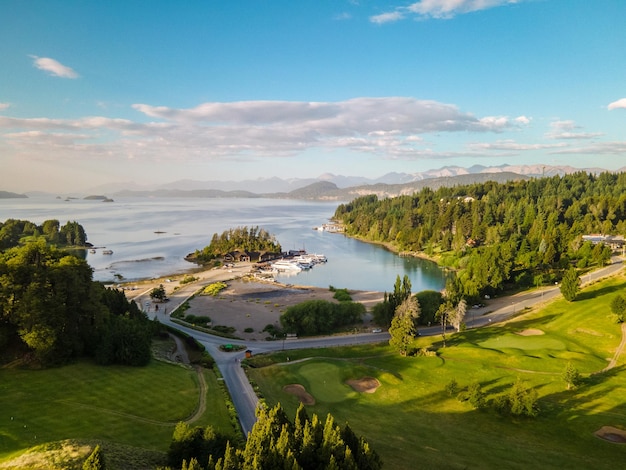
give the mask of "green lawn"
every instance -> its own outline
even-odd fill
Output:
[[[176,423],[189,417],[196,411],[199,401],[198,376],[194,370],[153,360],[148,366],[139,368],[123,367],[99,367],[87,361],[52,369],[38,370],[0,369],[0,462],[5,461],[36,445],[68,439],[106,441],[164,453],[167,449]],[[206,412],[193,425],[211,425],[225,433],[233,433],[221,391],[213,371],[204,371],[208,389]]]
[[[365,436],[382,456],[386,468],[399,469],[423,468],[444,469],[512,469],[543,468],[610,469],[621,468],[626,460],[626,444],[613,444],[595,437],[593,433],[605,424],[626,429],[626,357],[621,357],[617,367],[606,373],[591,375],[607,365],[621,339],[620,327],[615,323],[608,307],[614,293],[626,290],[626,279],[620,276],[587,288],[576,302],[555,301],[539,311],[531,312],[508,323],[449,336],[446,349],[441,347],[440,337],[420,337],[415,346],[438,349],[438,357],[400,357],[384,345],[293,352],[289,352],[291,362],[250,370],[249,374],[270,405],[280,401],[292,417],[298,400],[282,390],[285,384],[300,383],[315,397],[316,403],[308,412],[324,416],[330,411],[340,424],[347,421],[356,432]],[[541,413],[537,419],[504,417],[491,410],[479,411],[447,394],[444,387],[454,378],[462,388],[477,380],[490,398],[502,393],[518,378],[539,392]],[[374,394],[358,393],[345,384],[346,379],[374,376],[382,385]],[[575,390],[567,391],[561,375],[569,361],[585,376],[585,383]],[[523,336],[518,333],[531,329],[541,330],[542,335]],[[285,361],[285,352],[277,356],[277,362]],[[313,358],[302,362],[292,361],[308,356]]]

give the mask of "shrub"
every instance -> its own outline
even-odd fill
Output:
[[[352,301],[352,299],[347,289],[335,289],[334,292],[333,298],[339,301],[340,302],[347,302]]]
[[[445,389],[447,393],[451,396],[454,396],[458,394],[459,388],[457,381],[453,379],[446,384]]]
[[[481,388],[480,384],[478,382],[474,382],[468,386],[467,390],[460,393],[458,397],[460,401],[468,401],[475,409],[479,409],[485,407],[485,395]]]
[[[217,296],[220,292],[226,288],[227,288],[227,284],[223,282],[216,282],[211,284],[210,284],[204,288],[203,293],[208,295]]]
[[[217,325],[212,328],[215,331],[226,334],[232,334],[237,330],[233,327],[220,325]]]
[[[536,417],[539,413],[538,402],[538,395],[535,389],[528,388],[519,378],[511,387],[509,391],[505,395],[501,395],[495,398],[493,404],[494,408],[501,414],[510,414],[516,416]]]
[[[199,278],[196,277],[191,275],[185,275],[183,279],[180,282],[181,285],[190,283],[195,281],[199,279]]]

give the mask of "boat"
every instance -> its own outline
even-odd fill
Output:
[[[311,257],[303,255],[301,255],[293,258],[293,262],[297,263],[302,269],[310,269],[314,266],[315,262],[315,260]]]
[[[323,254],[310,254],[312,255],[307,255],[309,256],[313,259],[315,263],[326,263],[327,261],[327,257]]]
[[[282,259],[272,263],[272,267],[277,270],[281,272],[286,271],[294,272],[298,272],[302,270],[302,267],[298,265],[298,263],[291,260]]]
[[[111,250],[103,250],[102,253],[104,255],[112,255],[113,253],[113,251]]]
[[[95,249],[91,249],[90,252],[91,253],[93,254],[97,252],[96,251]]]

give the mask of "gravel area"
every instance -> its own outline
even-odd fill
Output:
[[[214,325],[232,326],[236,329],[235,335],[246,340],[264,340],[268,334],[261,331],[270,323],[279,326],[279,317],[288,307],[305,301],[317,299],[332,301],[334,293],[328,289],[315,287],[289,286],[271,282],[251,281],[243,279],[237,279],[227,282],[228,287],[215,296],[205,295],[199,295],[190,300],[190,307],[186,313],[196,315],[205,315],[210,317]],[[369,313],[373,305],[382,301],[384,294],[380,292],[354,291],[349,291],[353,301],[363,303]],[[244,332],[251,327],[252,332]]]

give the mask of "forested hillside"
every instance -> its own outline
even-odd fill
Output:
[[[85,261],[57,247],[85,245],[87,236],[82,226],[76,222],[69,222],[61,228],[57,220],[46,221],[40,226],[27,221],[8,220],[0,225],[0,363],[17,360],[23,363],[34,363],[38,365],[60,364],[77,357],[90,356],[103,365],[112,363],[137,365],[146,364],[151,356],[152,324],[133,302],[128,302],[123,292],[107,288],[92,280],[92,269]]]
[[[389,244],[399,251],[421,252],[438,258],[440,263],[456,269],[459,293],[469,299],[497,292],[510,285],[525,287],[558,281],[566,269],[573,265],[580,269],[608,262],[611,251],[608,246],[584,241],[582,235],[595,233],[606,234],[626,234],[626,173],[604,173],[596,175],[581,172],[569,175],[502,183],[491,182],[451,187],[442,187],[434,191],[426,187],[413,195],[379,200],[375,195],[365,196],[337,208],[334,218],[345,225],[346,234],[370,241]]]

